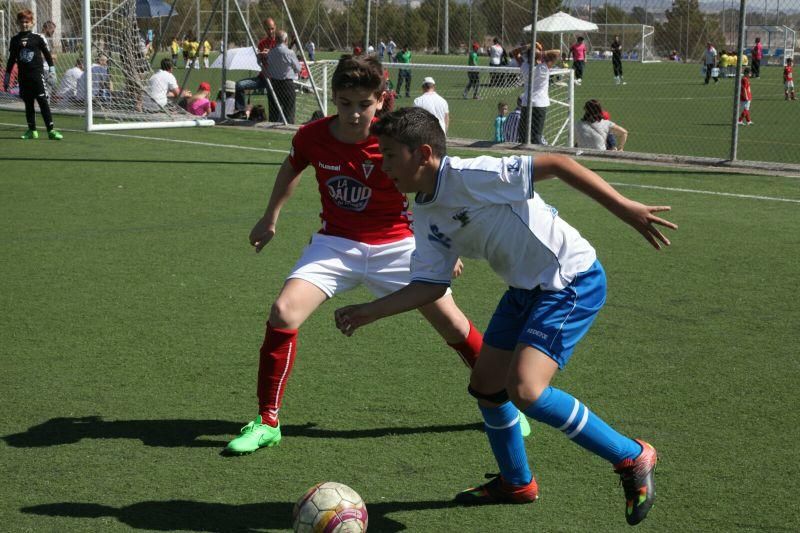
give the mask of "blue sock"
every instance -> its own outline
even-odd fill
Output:
[[[485,429],[493,452],[498,464],[502,476],[505,481],[514,485],[526,485],[532,481],[532,474],[529,468],[525,448],[520,429],[519,420],[520,413],[513,403],[509,401],[497,407],[487,407],[479,406],[485,422]]]
[[[552,387],[547,387],[537,401],[523,411],[526,415],[538,421],[543,422],[564,432],[568,438],[572,439],[578,444],[615,465],[626,459],[634,459],[641,453],[642,449],[638,443],[616,431],[579,401],[567,393]]]

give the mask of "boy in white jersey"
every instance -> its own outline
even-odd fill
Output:
[[[593,198],[637,230],[657,249],[670,242],[654,224],[676,229],[676,225],[654,214],[671,208],[644,205],[622,196],[597,174],[562,155],[515,156],[503,158],[483,157],[465,160],[445,155],[446,141],[434,117],[421,108],[405,108],[388,115],[372,127],[383,155],[383,168],[401,192],[415,192],[415,228],[416,250],[412,257],[412,283],[393,294],[365,304],[346,307],[335,311],[337,327],[348,336],[361,326],[381,318],[417,308],[443,296],[450,282],[449,270],[459,256],[485,258],[509,286],[485,331],[483,348],[472,373],[469,392],[477,398],[492,449],[502,473],[484,485],[458,493],[456,501],[467,504],[532,502],[538,498],[538,487],[529,468],[519,428],[518,408],[529,417],[558,428],[580,445],[612,463],[622,481],[626,499],[626,521],[633,526],[643,520],[654,503],[655,493],[653,474],[658,454],[650,444],[619,434],[574,397],[549,385],[557,370],[565,366],[577,342],[584,336],[606,299],[605,275],[591,245],[534,192],[534,182],[555,176]]]

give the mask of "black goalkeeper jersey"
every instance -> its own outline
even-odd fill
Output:
[[[10,73],[14,64],[18,64],[18,78],[20,83],[27,81],[41,79],[44,74],[44,60],[50,65],[54,64],[46,39],[42,35],[29,31],[19,33],[13,37],[10,42],[10,50],[9,57],[6,68],[6,72]]]

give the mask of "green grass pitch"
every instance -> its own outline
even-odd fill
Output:
[[[290,135],[218,128],[96,134],[79,133],[79,120],[58,117],[65,141],[20,141],[22,114],[0,112],[0,300],[1,304],[0,530],[7,531],[287,531],[294,501],[317,481],[333,480],[353,486],[367,502],[372,532],[625,531],[623,495],[610,466],[569,442],[559,431],[536,423],[526,446],[543,495],[535,505],[462,508],[450,504],[453,494],[496,470],[473,400],[466,393],[467,371],[418,314],[410,313],[368,326],[348,340],[333,327],[333,309],[369,297],[362,289],[326,304],[304,325],[282,415],[284,440],[279,447],[238,458],[221,457],[221,448],[255,413],[255,377],[265,315],[283,280],[318,224],[319,198],[309,171],[281,216],[276,239],[258,256],[247,244],[249,229],[263,210]],[[680,225],[670,248],[659,253],[597,204],[556,180],[539,185],[540,194],[595,245],[609,276],[609,302],[555,385],[572,393],[623,432],[649,440],[659,449],[658,503],[638,531],[794,531],[797,526],[800,469],[794,454],[800,434],[798,395],[798,269],[800,185],[797,179],[587,162],[625,194],[643,202],[673,206],[669,218]],[[482,262],[467,261],[465,275],[454,283],[455,299],[480,328],[484,328],[504,287]]]

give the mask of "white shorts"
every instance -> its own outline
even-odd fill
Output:
[[[411,237],[386,244],[372,245],[344,238],[320,234],[315,234],[291,272],[286,279],[302,279],[316,286],[330,298],[337,294],[353,289],[363,283],[375,296],[381,297],[401,289],[410,283],[410,267],[411,255],[415,248],[415,239]]]
[[[794,89],[794,85],[793,80],[791,81],[786,81],[785,84],[785,89],[788,90],[792,90]]]
[[[741,109],[746,110],[750,110],[751,100],[747,100],[749,101],[745,101],[741,102]]]

